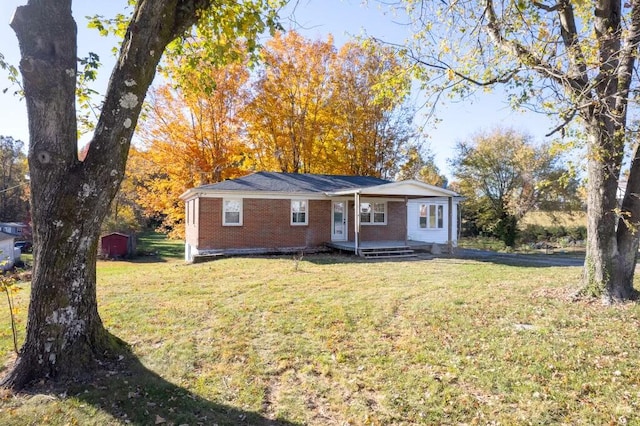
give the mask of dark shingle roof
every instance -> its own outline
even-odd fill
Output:
[[[12,238],[15,239],[15,236],[13,235],[8,234],[1,232],[0,233],[0,241]]]
[[[263,191],[292,193],[297,192],[331,192],[350,189],[363,188],[391,183],[391,181],[373,177],[330,175],[263,172],[258,172],[239,178],[201,186],[196,189],[230,191]]]

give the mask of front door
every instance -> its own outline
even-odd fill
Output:
[[[332,241],[346,241],[348,236],[347,219],[347,201],[332,201]]]

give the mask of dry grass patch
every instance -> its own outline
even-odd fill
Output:
[[[29,424],[35,415],[44,416],[53,424],[89,424],[97,418],[101,424],[151,424],[157,417],[171,424],[239,424],[268,424],[272,421],[297,424],[467,424],[497,422],[504,424],[570,424],[637,423],[640,401],[639,342],[640,310],[637,304],[614,307],[568,302],[564,296],[579,279],[580,268],[531,268],[449,259],[413,261],[371,262],[345,256],[306,256],[297,266],[291,258],[231,258],[203,264],[106,262],[99,265],[99,292],[101,316],[111,332],[129,343],[145,372],[140,378],[115,376],[108,389],[71,389],[65,396],[32,404],[29,398],[8,398],[0,405],[1,424]],[[0,348],[9,356],[8,322],[2,318]]]
[[[560,211],[556,212],[551,212],[533,211],[526,214],[520,221],[520,226],[533,225],[538,225],[547,227],[556,226],[573,227],[586,226],[587,222],[587,217],[586,212],[579,211],[569,212],[564,212]]]

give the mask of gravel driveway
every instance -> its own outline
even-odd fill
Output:
[[[540,266],[544,267],[561,266],[583,266],[584,262],[583,257],[571,256],[557,253],[551,254],[526,254],[502,253],[486,250],[472,249],[456,248],[452,257],[456,258],[469,259],[489,262],[527,266]]]

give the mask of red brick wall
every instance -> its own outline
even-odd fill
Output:
[[[186,225],[186,242],[200,250],[215,249],[251,248],[319,247],[331,240],[331,200],[309,200],[308,225],[290,225],[290,200],[248,199],[243,199],[243,226],[222,226],[222,198],[198,198],[196,205],[196,224],[190,223]],[[406,212],[404,202],[391,202],[387,203],[387,225],[361,225],[361,241],[401,241],[405,239],[406,231]],[[349,240],[354,241],[354,201],[349,201],[348,213]]]
[[[290,225],[290,200],[243,199],[243,226],[222,226],[222,198],[200,198],[197,219],[199,230],[196,247],[200,250],[213,249],[243,248],[318,247],[331,240],[330,218],[331,214],[331,202],[327,200],[309,200],[308,225]],[[191,243],[188,232],[187,242]]]
[[[387,225],[375,225],[361,224],[360,231],[360,241],[404,241],[406,234],[406,208],[404,202],[387,201]],[[350,200],[348,209],[349,213],[349,241],[355,241],[355,232],[353,219],[354,211],[354,202]]]

